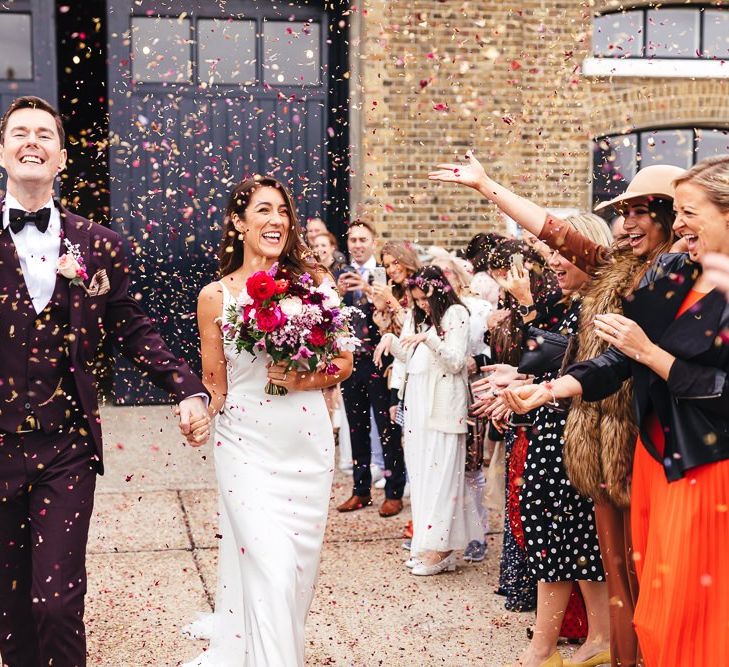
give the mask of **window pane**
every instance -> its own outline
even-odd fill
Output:
[[[697,129],[697,142],[696,161],[716,155],[724,155],[729,154],[729,131],[713,129]]]
[[[596,17],[593,22],[593,29],[592,42],[594,55],[619,57],[642,56],[643,36],[642,29],[643,13],[634,11],[629,12],[609,14]]]
[[[704,55],[714,58],[725,59],[729,58],[729,9],[723,10],[705,10],[704,17]]]
[[[264,82],[274,85],[295,85],[318,84],[320,80],[320,24],[314,23],[267,21],[264,25]]]
[[[641,133],[641,168],[656,164],[668,164],[688,168],[692,165],[693,155],[693,130],[687,129],[679,130],[666,130],[645,132]]]
[[[199,80],[214,84],[234,83],[239,84],[253,83],[256,79],[256,59],[255,55],[256,39],[256,30],[255,21],[245,20],[230,21],[205,19],[197,22]]]
[[[635,176],[637,160],[637,134],[632,134],[600,138],[595,141],[593,158],[593,196],[598,201],[603,201],[611,198],[623,192],[630,181]]]
[[[30,14],[10,13],[1,13],[0,18],[0,80],[29,80],[33,78],[32,63],[31,18]]]
[[[162,18],[132,17],[132,73],[134,82],[168,82],[189,83],[191,76],[190,45],[190,19],[174,18]]]
[[[647,11],[647,55],[658,57],[674,57],[691,58],[696,57],[699,46],[699,34],[700,12],[694,9],[659,9]]]

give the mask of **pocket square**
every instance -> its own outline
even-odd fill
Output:
[[[100,269],[95,273],[86,289],[88,296],[93,297],[104,295],[110,291],[110,283],[105,269]]]

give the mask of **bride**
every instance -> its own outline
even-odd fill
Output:
[[[268,269],[279,261],[295,278],[308,271],[318,283],[329,277],[327,271],[312,261],[300,235],[292,197],[278,180],[267,176],[244,180],[233,189],[226,211],[223,238],[219,256],[221,280],[205,286],[199,295],[198,312],[204,383],[211,395],[210,412],[217,415],[214,456],[219,493],[221,541],[219,555],[218,586],[212,624],[202,632],[211,638],[210,648],[185,667],[304,667],[304,628],[317,577],[334,467],[334,440],[322,389],[346,379],[351,372],[352,354],[343,352],[335,361],[341,372],[333,376],[317,372],[286,371],[284,366],[272,364],[264,352],[253,355],[224,343],[220,326],[225,311],[246,288],[246,281],[254,272]],[[288,389],[286,396],[270,396],[263,391],[268,381]]]

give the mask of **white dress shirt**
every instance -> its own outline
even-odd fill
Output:
[[[40,313],[51,300],[56,283],[57,267],[61,244],[61,223],[60,214],[51,197],[43,208],[50,208],[51,212],[48,229],[43,233],[38,230],[34,224],[28,224],[17,234],[10,230],[19,259],[24,279],[36,313]],[[10,193],[6,193],[2,217],[3,230],[9,226],[9,212],[11,208],[26,210]]]

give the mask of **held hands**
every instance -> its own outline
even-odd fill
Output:
[[[179,427],[182,434],[186,437],[187,441],[191,446],[196,447],[203,445],[209,439],[210,433],[209,427],[211,420],[208,411],[202,398],[198,396],[194,396],[182,400],[179,405],[175,408],[174,413],[180,417]]]
[[[445,163],[437,165],[434,171],[429,172],[428,179],[433,181],[450,182],[461,184],[472,188],[478,190],[487,182],[488,178],[484,169],[480,162],[475,157],[470,149],[466,155],[466,162],[463,164]]]
[[[651,342],[638,324],[624,316],[616,314],[603,314],[595,316],[594,325],[597,336],[604,340],[627,356],[645,364],[656,346]]]

